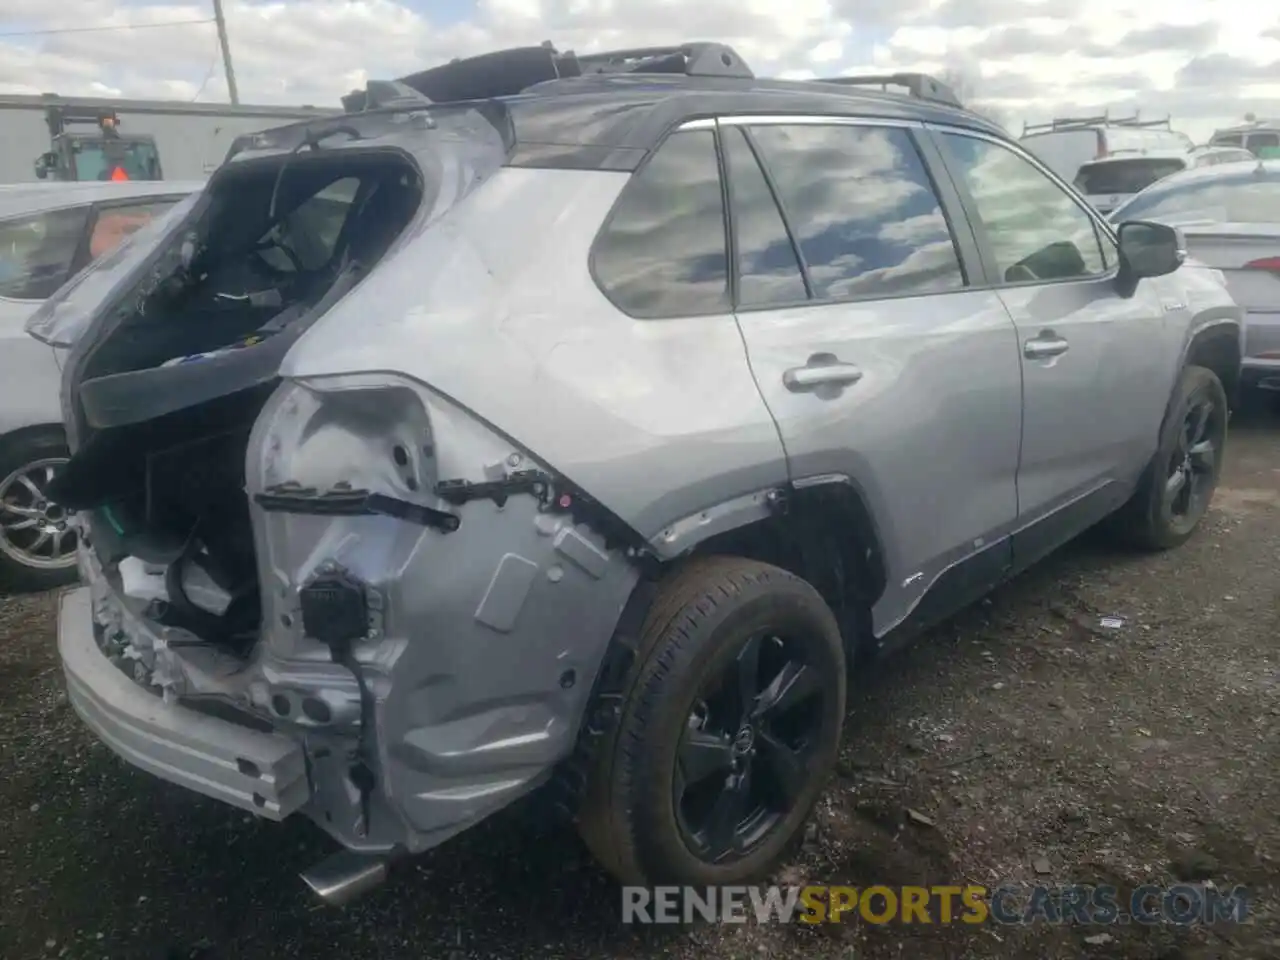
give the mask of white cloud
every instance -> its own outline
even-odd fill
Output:
[[[760,74],[798,77],[891,68],[943,72],[963,80],[964,94],[1012,124],[1095,107],[1172,114],[1176,124],[1198,139],[1246,113],[1280,114],[1280,7],[1249,0],[947,0],[473,0],[469,16],[442,21],[393,0],[230,0],[225,8],[242,102],[332,105],[367,79],[393,77],[458,56],[551,39],[560,49],[586,50],[713,38],[733,44]],[[0,37],[0,93],[57,93],[125,97],[225,100],[227,91],[212,25],[147,27],[161,22],[208,19],[211,6],[174,0],[136,5],[105,0],[66,0],[56,5],[30,0],[6,0],[3,33],[131,25],[139,29]],[[436,0],[421,9],[444,9]]]

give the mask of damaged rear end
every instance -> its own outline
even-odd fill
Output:
[[[58,636],[72,704],[88,725],[126,760],[165,779],[272,819],[302,811],[354,852],[381,858],[431,847],[533,788],[570,751],[601,653],[637,575],[621,549],[578,519],[587,498],[534,456],[422,382],[380,369],[312,379],[281,379],[283,359],[317,320],[337,307],[368,322],[349,327],[353,347],[376,334],[381,311],[442,310],[403,287],[404,266],[424,232],[449,232],[451,219],[503,166],[510,144],[499,115],[471,108],[368,113],[261,134],[219,170],[199,199],[144,245],[132,245],[48,305],[28,328],[44,340],[75,339],[63,376],[64,409],[74,454],[51,493],[79,517],[83,588],[64,597]],[[364,861],[313,877],[312,887],[334,899],[381,876]]]

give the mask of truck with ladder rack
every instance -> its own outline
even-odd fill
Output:
[[[1107,111],[1100,115],[1058,118],[1042,123],[1024,125],[1020,143],[1064,180],[1073,181],[1082,165],[1091,161],[1104,159],[1119,151],[1144,151],[1148,150],[1189,151],[1195,146],[1189,136],[1173,128],[1171,118],[1142,119],[1137,112],[1130,116],[1113,116]]]

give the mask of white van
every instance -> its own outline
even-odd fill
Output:
[[[1267,159],[1280,157],[1280,120],[1251,120],[1246,123],[1217,130],[1209,141],[1211,145],[1240,147],[1246,149],[1256,157]]]
[[[1193,148],[1193,142],[1187,135],[1171,128],[1169,118],[1157,121],[1141,121],[1137,117],[1113,118],[1104,115],[1096,117],[1060,118],[1043,124],[1025,125],[1020,143],[1065,181],[1073,181],[1082,164],[1108,157],[1117,152],[1166,150],[1184,153]]]
[[[1189,169],[1226,163],[1256,161],[1254,155],[1242,147],[1208,146],[1184,150],[1115,151],[1110,156],[1081,164],[1074,178],[1074,185],[1100,213],[1107,214],[1134,195],[1164,177]]]

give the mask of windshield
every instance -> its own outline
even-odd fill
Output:
[[[76,341],[97,307],[119,282],[130,275],[155,249],[157,242],[183,221],[203,194],[193,193],[124,239],[120,244],[91,263],[48,298],[28,320],[24,328],[29,335],[52,346],[69,347]]]
[[[1141,191],[1161,178],[1185,169],[1187,165],[1185,160],[1178,158],[1136,158],[1083,164],[1075,177],[1075,187],[1086,195],[1093,196],[1108,194],[1132,194]]]
[[[1119,207],[1111,216],[1112,221],[1147,219],[1184,222],[1201,220],[1236,223],[1280,223],[1280,173],[1257,173],[1252,170],[1244,174],[1187,180],[1170,184],[1158,184]]]
[[[77,140],[73,145],[76,181],[102,181],[120,177],[114,175],[118,167],[129,180],[160,180],[160,167],[157,149],[152,142],[103,138],[105,139]]]

